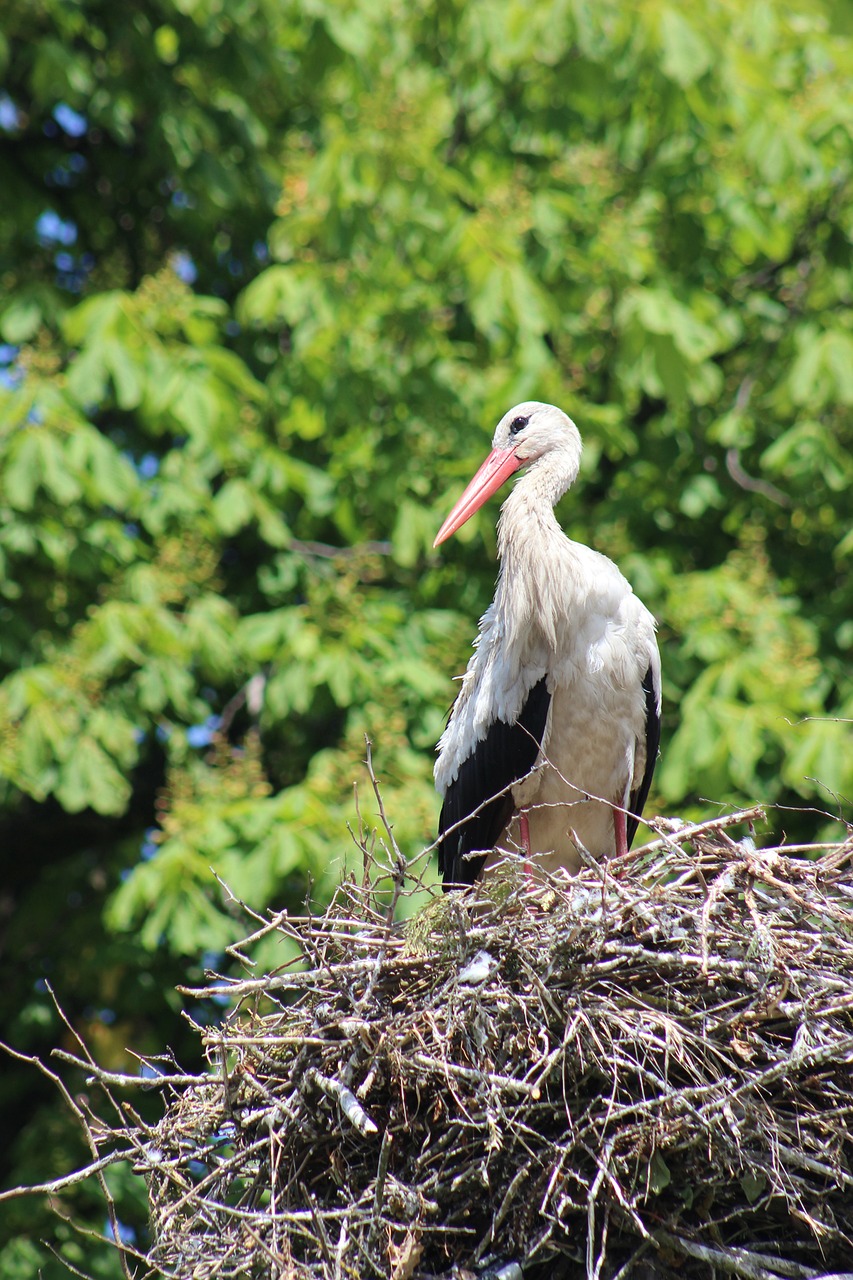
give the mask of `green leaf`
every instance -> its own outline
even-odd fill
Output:
[[[650,1189],[655,1194],[659,1194],[669,1186],[672,1180],[671,1172],[665,1160],[660,1151],[655,1150],[649,1163],[647,1176]]]
[[[302,619],[298,610],[291,608],[285,608],[245,617],[239,625],[239,641],[249,655],[256,661],[263,662],[271,659],[285,646],[292,643],[302,624]]]
[[[120,815],[126,807],[130,794],[129,781],[119,770],[109,755],[90,737],[84,736],[76,741],[68,757],[61,765],[56,790],[57,799],[68,812],[76,813],[88,807],[103,815]]]
[[[37,42],[30,81],[36,99],[40,104],[52,105],[58,101],[79,102],[81,98],[89,94],[92,88],[92,76],[88,57],[56,39],[47,38]]]
[[[79,354],[71,361],[66,381],[66,387],[71,398],[81,407],[90,408],[100,404],[105,395],[108,373],[101,350],[94,345]]]
[[[82,487],[77,476],[70,471],[67,465],[63,440],[54,436],[43,429],[39,429],[35,435],[37,445],[42,486],[59,504],[64,505],[76,501],[81,495]]]
[[[828,717],[808,720],[791,726],[787,736],[788,744],[783,767],[785,780],[799,794],[809,794],[810,782],[816,781],[829,795],[846,795],[853,784],[853,765],[849,758],[850,725]]]
[[[81,347],[92,341],[101,342],[111,332],[115,331],[121,320],[126,302],[125,294],[116,289],[97,293],[67,312],[63,319],[63,331],[68,342],[74,346]]]
[[[114,382],[117,403],[121,409],[132,409],[138,406],[141,400],[143,384],[141,374],[134,359],[120,341],[108,341],[102,343],[100,355]]]
[[[217,388],[206,376],[202,370],[191,371],[187,370],[175,376],[171,384],[170,409],[177,423],[192,436],[200,440],[206,440],[217,427],[221,417],[222,401]]]
[[[42,307],[32,294],[23,294],[5,308],[0,319],[0,335],[6,342],[15,345],[25,342],[36,334],[42,322]]]
[[[759,1172],[748,1170],[742,1176],[739,1181],[748,1201],[751,1205],[756,1203],[765,1192],[767,1184],[765,1176]]]
[[[708,44],[678,10],[664,8],[660,16],[660,30],[663,49],[662,69],[666,75],[684,88],[696,82],[711,66],[712,52]]]
[[[174,64],[177,60],[179,55],[179,39],[176,31],[172,26],[165,24],[156,28],[154,32],[154,43],[158,58],[164,63],[168,65]]]
[[[308,316],[312,305],[311,290],[304,273],[298,268],[288,265],[275,265],[266,269],[246,289],[241,296],[238,308],[238,314],[243,322],[270,325],[283,320],[294,326]]]
[[[683,488],[679,500],[679,506],[683,513],[692,519],[699,519],[708,509],[721,509],[726,505],[715,478],[709,475],[698,475],[691,478]]]
[[[25,511],[32,509],[36,492],[41,479],[40,449],[37,428],[31,428],[18,432],[10,444],[3,474],[3,486],[6,499],[16,510]]]
[[[824,339],[823,360],[834,381],[836,393],[840,402],[845,405],[853,405],[853,336],[841,330],[828,331]]]
[[[393,552],[395,560],[404,567],[412,567],[429,550],[438,527],[434,513],[431,509],[409,499],[405,498],[400,502],[392,539]]]
[[[246,525],[252,519],[254,506],[253,495],[248,485],[241,479],[236,478],[226,482],[214,499],[213,506],[217,525],[222,532],[230,536]]]

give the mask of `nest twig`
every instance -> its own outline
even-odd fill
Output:
[[[345,884],[322,919],[279,916],[265,927],[299,943],[301,962],[256,979],[217,979],[191,995],[230,998],[234,1009],[220,1027],[202,1029],[211,1071],[197,1078],[174,1076],[164,1117],[154,1129],[134,1119],[112,1135],[147,1179],[155,1242],[151,1264],[179,1280],[463,1276],[491,1274],[567,1277],[740,1276],[758,1280],[811,1277],[847,1267],[853,1251],[853,890],[849,874],[853,839],[811,857],[730,837],[757,809],[684,832],[674,829],[615,864],[586,867],[574,880],[532,886],[513,865],[481,888],[475,906],[457,895],[436,899],[404,929],[395,928],[366,885]]]

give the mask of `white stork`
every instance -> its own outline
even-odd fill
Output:
[[[531,400],[512,408],[497,425],[490,453],[442,525],[433,545],[446,541],[515,471],[523,472],[502,506],[498,527],[499,576],[494,600],[480,621],[475,647],[439,746],[434,778],[443,802],[439,824],[439,866],[445,889],[473,884],[483,866],[499,860],[501,850],[517,849],[550,872],[561,867],[574,874],[580,864],[577,843],[598,859],[626,852],[633,839],[654,772],[660,736],[660,662],[653,619],[612,560],[569,538],[560,529],[552,508],[578,476],[582,444],[576,425],[557,407]]]

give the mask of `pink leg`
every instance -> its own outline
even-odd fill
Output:
[[[627,819],[624,809],[613,807],[612,810],[613,814],[616,850],[617,857],[627,853]]]
[[[525,854],[524,871],[524,875],[528,890],[533,887],[533,883],[531,857],[531,847],[529,827],[529,823],[526,808],[519,811],[519,831],[522,848]]]

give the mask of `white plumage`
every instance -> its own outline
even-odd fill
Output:
[[[497,533],[501,566],[494,600],[481,620],[474,651],[439,746],[434,778],[444,801],[440,822],[439,861],[446,886],[472,883],[493,849],[518,849],[548,869],[578,870],[577,841],[599,859],[627,850],[649,788],[659,740],[660,664],[653,618],[611,560],[563,535],[552,508],[577,477],[581,452],[580,432],[561,409],[529,401],[507,412],[495,431],[492,451],[441,528],[435,545],[447,538],[515,471],[523,471],[502,507]]]

